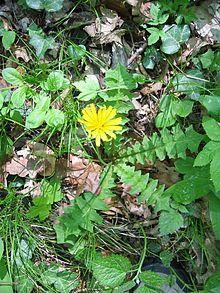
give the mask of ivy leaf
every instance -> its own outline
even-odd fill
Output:
[[[173,233],[179,229],[183,224],[183,218],[181,214],[176,211],[172,209],[169,210],[171,211],[162,211],[159,219],[159,223],[160,235],[162,236],[167,235]]]
[[[201,55],[200,56],[199,58],[201,62],[204,69],[205,69],[209,68],[214,60],[215,56],[214,57],[214,53],[210,48],[207,52]]]
[[[204,77],[202,73],[198,70],[196,69],[192,69],[194,70],[188,70],[185,75],[183,74],[178,74],[174,77],[173,82],[174,87],[177,92],[181,92],[186,93],[186,95],[192,99],[197,101],[199,98],[202,91],[204,87]]]
[[[105,257],[99,254],[98,254],[92,262],[92,269],[94,277],[96,278],[100,285],[105,286],[109,286],[107,287],[114,288],[122,284],[125,278],[127,273],[131,270],[131,264],[129,260],[129,259],[120,255],[113,254]]]
[[[160,37],[160,30],[157,28],[148,28],[147,30],[150,34],[150,36],[148,38],[148,44],[149,46],[156,43],[159,39]]]
[[[210,166],[210,170],[211,178],[213,182],[216,192],[217,194],[220,190],[220,170],[219,166],[220,158],[220,151],[218,151],[214,156],[211,162]]]
[[[55,289],[59,292],[66,293],[72,292],[71,291],[78,287],[79,283],[78,279],[77,281],[77,277],[78,277],[76,273],[65,271],[61,272],[58,272],[57,275],[56,282],[55,280],[54,285]]]
[[[202,124],[205,131],[209,138],[214,141],[220,141],[220,127],[216,120],[213,118],[206,116],[205,117],[204,115]]]
[[[5,49],[5,50],[9,50],[11,46],[14,42],[15,41],[16,33],[13,31],[4,31],[2,39],[2,43]]]
[[[26,0],[26,4],[31,8],[36,10],[40,10],[44,9],[49,12],[53,12],[57,11],[61,9],[63,5],[63,1],[65,0]]]
[[[40,59],[44,57],[45,54],[48,49],[53,49],[54,47],[55,42],[53,38],[48,36],[48,37],[41,34],[33,34],[31,38],[29,43],[35,48],[37,57]]]
[[[98,80],[95,75],[90,75],[85,78],[85,81],[79,81],[74,83],[74,86],[81,92],[78,96],[78,99],[84,101],[89,101],[95,99],[97,95],[97,91],[100,90],[100,86]]]
[[[17,85],[19,86],[23,84],[23,79],[21,75],[16,69],[12,68],[8,68],[10,67],[7,68],[2,70],[2,74],[4,79],[9,83],[13,85]]]
[[[164,28],[165,35],[162,36],[162,42],[161,49],[164,53],[169,54],[173,54],[178,52],[180,48],[180,45],[188,41],[188,40],[190,36],[190,30],[188,25],[179,26],[177,25],[173,25],[169,26],[165,25]]]

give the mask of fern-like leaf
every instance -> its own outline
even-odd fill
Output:
[[[186,158],[186,150],[188,149],[192,152],[197,152],[199,146],[204,136],[198,133],[194,130],[192,126],[188,127],[184,133],[181,129],[179,125],[177,125],[170,130],[166,129],[161,130],[160,134],[154,133],[150,139],[145,136],[141,143],[137,143],[133,146],[128,148],[120,154],[120,160],[129,162],[133,164],[137,163],[143,164],[147,161],[153,163],[154,163],[157,157],[162,161],[168,156],[170,158]]]

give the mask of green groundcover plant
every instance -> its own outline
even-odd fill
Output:
[[[136,292],[157,292],[164,283],[173,283],[172,276],[169,280],[153,272],[140,272],[145,256],[149,253],[146,230],[143,224],[138,224],[138,230],[143,239],[141,253],[135,263],[125,255],[119,253],[103,254],[98,242],[98,230],[106,221],[105,213],[109,212],[108,201],[119,197],[122,192],[122,186],[126,186],[130,197],[157,217],[156,234],[167,246],[166,240],[172,237],[181,241],[181,237],[190,230],[196,217],[195,203],[201,202],[208,206],[207,222],[216,239],[220,240],[220,171],[219,167],[220,155],[220,128],[219,73],[220,63],[219,53],[211,49],[202,54],[198,54],[190,60],[192,66],[184,71],[174,67],[173,74],[167,85],[167,90],[160,99],[158,112],[155,121],[155,131],[150,135],[144,135],[138,140],[131,139],[128,134],[135,93],[142,85],[149,82],[145,75],[131,72],[121,64],[105,71],[101,85],[96,75],[76,76],[73,83],[65,69],[61,66],[32,71],[28,68],[8,66],[2,70],[2,76],[9,86],[0,91],[1,130],[0,145],[0,160],[3,165],[13,153],[13,146],[16,142],[7,130],[7,127],[19,126],[22,130],[19,138],[26,135],[37,141],[41,139],[54,146],[54,160],[69,153],[73,153],[79,156],[98,161],[101,166],[100,185],[96,193],[83,192],[68,203],[61,214],[57,215],[57,208],[65,202],[65,194],[62,188],[62,182],[54,174],[38,178],[41,196],[30,199],[29,193],[24,195],[20,192],[25,184],[14,178],[8,187],[2,186],[3,193],[0,199],[0,206],[2,210],[0,248],[0,292],[31,292],[36,289],[45,292],[71,292],[82,287],[83,279],[87,278],[85,287],[104,292],[125,292],[135,287],[137,281],[143,282],[144,287]],[[146,69],[153,70],[155,65],[153,60],[162,56],[171,63],[175,55],[189,39],[191,33],[189,24],[195,14],[186,15],[184,11],[188,6],[188,0],[181,5],[173,1],[171,7],[166,0],[152,4],[150,11],[152,19],[141,26],[148,32],[148,47],[145,52],[143,62]],[[37,60],[43,59],[47,51],[54,48],[54,40],[33,24],[29,29],[30,44],[36,51]],[[178,173],[178,181],[169,186],[161,183],[152,172],[158,162],[165,162]],[[91,59],[91,55],[84,46],[70,45],[65,45],[68,65],[87,59]],[[63,1],[25,1],[29,8],[41,11],[54,12],[62,9]],[[220,274],[217,272],[205,281],[203,293],[218,292]],[[9,51],[17,35],[2,28],[1,33],[4,49]],[[175,255],[165,248],[160,254],[160,258],[168,268]],[[200,110],[200,119],[194,126],[191,120],[196,108]],[[41,248],[46,255],[50,254],[49,262],[42,256]],[[31,228],[45,231],[38,236]],[[56,258],[57,250],[61,256],[60,263]],[[197,292],[196,285],[192,283],[191,289]],[[44,233],[52,236],[43,237]]]

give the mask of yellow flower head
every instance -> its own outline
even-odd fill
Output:
[[[109,139],[107,135],[115,139],[116,137],[115,133],[113,133],[113,131],[117,131],[122,129],[122,127],[118,125],[121,124],[122,120],[121,118],[114,118],[116,115],[116,109],[112,108],[110,105],[107,109],[106,106],[101,107],[97,112],[95,105],[94,104],[90,104],[90,105],[83,109],[82,112],[82,118],[84,119],[79,119],[79,123],[80,122],[85,125],[86,129],[88,132],[90,137],[96,139],[96,146],[100,147],[101,140],[104,141],[108,141]]]

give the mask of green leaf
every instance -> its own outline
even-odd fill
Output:
[[[57,128],[63,125],[65,121],[65,117],[63,112],[57,109],[50,109],[47,113],[45,119],[46,123],[51,127]]]
[[[217,118],[220,116],[220,96],[214,95],[204,95],[199,97],[199,102],[207,109],[209,113]]]
[[[210,169],[211,179],[214,185],[216,193],[217,191],[217,194],[220,190],[220,170],[219,166],[220,160],[220,151],[217,151],[212,160],[210,165]]]
[[[53,49],[54,47],[55,42],[53,38],[52,37],[48,37],[40,34],[33,34],[31,38],[29,43],[35,48],[37,57],[40,59],[44,57],[45,54],[48,49]]]
[[[0,261],[3,255],[4,249],[4,243],[1,237],[0,240]]]
[[[82,59],[86,54],[86,47],[83,45],[78,45],[80,46],[74,45],[69,45],[67,49],[68,54],[72,59],[74,61],[78,61]]]
[[[6,159],[8,155],[11,155],[13,151],[13,141],[6,135],[4,134],[0,136],[0,161],[2,164],[2,161]]]
[[[173,233],[178,230],[182,225],[183,227],[183,218],[181,214],[176,211],[172,209],[169,210],[171,211],[162,211],[159,220],[159,224],[160,234],[161,236],[166,235]]]
[[[40,127],[43,123],[45,119],[46,115],[46,112],[41,110],[35,109],[28,115],[27,119],[26,117],[25,127],[28,129],[34,129]]]
[[[212,225],[213,230],[217,239],[220,240],[220,220],[219,222],[220,216],[220,199],[218,198],[213,194],[212,193],[209,199],[209,212]]]
[[[216,293],[220,292],[220,272],[218,271],[215,273],[211,276],[210,276],[206,282],[204,287],[205,289],[206,290],[211,293]]]
[[[9,83],[13,85],[22,85],[23,83],[23,79],[21,75],[16,69],[8,67],[8,68],[2,70],[2,74],[4,79]]]
[[[200,56],[199,58],[201,62],[204,69],[205,69],[209,68],[214,60],[214,53],[210,48],[207,52],[201,55]]]
[[[25,101],[26,97],[27,88],[23,87],[20,87],[17,89],[12,93],[11,100],[12,103],[15,108],[21,108],[23,105]]]
[[[90,75],[85,78],[85,81],[83,81],[75,82],[74,85],[81,93],[79,94],[77,98],[80,100],[85,101],[89,101],[95,99],[97,95],[97,91],[100,90],[100,86],[98,80],[95,75]]]
[[[142,286],[144,287],[140,287],[135,290],[135,293],[158,293],[158,289],[154,290],[156,289],[152,289],[146,286]]]
[[[16,33],[13,31],[4,31],[2,39],[2,43],[5,49],[5,50],[9,50],[11,46],[14,42],[15,41]]]
[[[66,271],[61,271],[63,272],[58,272],[56,280],[54,283],[54,286],[57,291],[62,293],[66,293],[73,292],[72,290],[73,290],[78,287],[79,283],[78,279],[77,281],[78,276],[77,274],[72,272]]]
[[[61,187],[60,182],[59,180],[53,177],[49,180],[42,180],[41,185],[41,190],[42,196],[34,198],[33,200],[33,204],[34,204],[29,210],[27,214],[28,219],[29,218],[34,218],[39,216],[40,221],[42,221],[46,219],[49,215],[53,203],[60,201],[63,197],[64,196],[62,192],[60,191]]]
[[[171,261],[172,261],[174,257],[173,253],[172,253],[167,250],[165,250],[160,253],[160,258],[164,266],[168,268],[169,266],[170,268]]]
[[[26,0],[26,4],[31,8],[36,10],[40,10],[44,9],[49,12],[53,12],[57,11],[61,9],[63,5],[63,1],[65,0]]]
[[[55,70],[57,71],[52,71],[49,75],[47,79],[47,86],[50,91],[56,91],[61,89],[63,84],[64,78],[64,73],[60,70]]]
[[[45,112],[49,110],[51,99],[49,96],[43,95],[39,95],[38,98],[37,103],[35,109],[40,110],[43,112]]]
[[[113,292],[114,293],[123,293],[128,291],[136,286],[136,283],[132,280],[130,281],[129,281],[114,289]]]
[[[4,258],[0,259],[0,269],[1,267],[0,271],[0,292],[9,293],[13,293],[12,283],[12,279],[9,274],[8,272],[4,261],[3,259]],[[2,283],[8,283],[6,284],[1,284]]]
[[[162,112],[158,114],[155,120],[156,126],[156,127],[161,128],[168,127],[172,125],[176,122],[175,112],[173,110],[174,106],[176,102],[174,97],[171,95],[163,95],[160,101],[160,109]]]
[[[175,110],[177,115],[181,117],[187,117],[192,111],[192,109],[194,102],[190,100],[180,100],[177,105]]]
[[[106,72],[105,78],[106,86],[109,88],[115,88],[115,87],[121,90],[122,89],[135,89],[136,87],[136,83],[133,79],[133,75],[127,72],[126,68],[120,64],[114,69],[111,69]]]
[[[29,264],[26,260],[25,263],[26,264],[21,267],[18,268],[20,269],[16,269],[14,273],[15,282],[17,283],[16,286],[16,292],[21,293],[31,293],[35,286],[34,282],[32,281],[28,275],[27,270],[25,267],[25,265]]]
[[[92,262],[92,271],[95,278],[96,278],[100,285],[105,286],[107,286],[113,288],[122,284],[125,279],[126,275],[131,269],[131,264],[129,260],[121,255],[112,254],[112,255],[104,257],[103,256],[98,254]]]
[[[192,166],[204,166],[210,163],[211,161],[214,157],[217,152],[220,152],[220,142],[212,141],[210,141],[205,145],[203,149],[197,156],[194,162],[194,165]]]
[[[172,195],[175,200],[176,201],[183,204],[188,204],[199,198],[208,194],[210,190],[209,176],[205,177],[207,178],[193,178],[185,179],[174,184],[165,191],[164,195]]]
[[[163,285],[167,283],[167,278],[158,274],[159,273],[155,272],[148,270],[150,271],[145,271],[140,273],[139,277],[141,281],[142,282],[146,283],[146,285],[157,288],[158,289],[163,286]]]
[[[209,138],[214,141],[220,141],[220,127],[216,120],[213,118],[206,116],[205,117],[204,115],[202,124],[205,131]]]
[[[148,28],[147,30],[150,34],[150,36],[148,38],[148,44],[149,46],[156,43],[159,39],[160,37],[160,33],[159,35],[160,30],[156,28]]]
[[[2,93],[0,91],[0,110],[3,106],[4,100],[4,97]]]
[[[204,89],[204,79],[203,75],[199,70],[195,69],[193,70],[191,70],[187,71],[185,75],[183,74],[178,74],[174,77],[173,82],[174,87],[177,92],[181,92],[186,93],[186,95],[192,99],[197,101],[199,99],[200,95],[200,94]]]
[[[189,38],[190,34],[190,30],[188,26],[188,25],[179,26],[177,25],[172,25],[170,26],[165,26],[163,30],[164,30],[165,34],[166,35],[162,36],[162,42],[161,49],[164,53],[169,54],[173,54],[178,52],[180,48],[180,45],[186,42]]]

